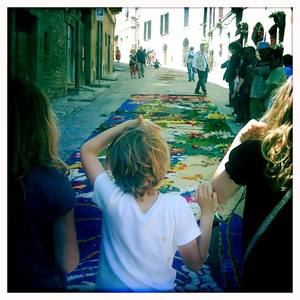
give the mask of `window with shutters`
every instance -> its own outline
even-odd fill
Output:
[[[165,35],[169,33],[169,13],[165,13],[167,14],[161,15],[160,22],[160,35]]]
[[[189,25],[189,8],[186,8],[185,6],[184,11],[184,27],[190,26]]]
[[[144,41],[150,40],[151,38],[151,20],[144,22]]]
[[[207,31],[207,18],[208,8],[204,8],[203,21],[203,36],[206,37]]]

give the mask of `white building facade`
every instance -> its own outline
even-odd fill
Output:
[[[206,41],[208,50],[210,67],[212,71],[220,73],[220,65],[228,59],[228,46],[230,42],[238,40],[241,36],[237,33],[236,20],[238,16],[232,8],[206,7],[184,7],[178,8],[123,8],[123,12],[117,15],[116,35],[118,35],[118,39],[117,43],[122,52],[124,53],[122,61],[127,62],[130,49],[141,46],[148,51],[152,49],[162,66],[170,68],[183,69],[185,68],[184,58],[187,51],[192,45],[197,52],[200,46],[200,42]],[[273,19],[268,16],[275,11],[284,11],[286,23],[283,43],[284,49],[284,54],[292,54],[292,12],[291,8],[243,8],[241,22],[248,24],[248,40],[243,42],[243,46],[256,46],[251,38],[254,27],[258,21],[264,26],[264,39],[270,43],[270,35],[268,31],[274,23]]]

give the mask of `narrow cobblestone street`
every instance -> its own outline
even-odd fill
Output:
[[[81,145],[94,129],[104,122],[108,115],[115,110],[132,94],[172,94],[189,95],[193,94],[195,87],[197,81],[193,82],[188,82],[186,72],[178,70],[162,68],[155,70],[153,67],[147,66],[144,79],[131,79],[129,73],[129,69],[128,65],[120,63],[115,63],[115,71],[109,80],[101,80],[100,87],[83,87],[77,96],[72,95],[62,98],[57,98],[52,100],[54,110],[56,113],[61,133],[60,154],[65,161],[71,153]],[[215,104],[218,108],[219,112],[225,114],[230,114],[233,110],[224,106],[228,101],[228,89],[212,83],[209,77],[207,86],[208,92],[208,96]],[[233,132],[237,132],[240,127],[233,122],[227,121]]]

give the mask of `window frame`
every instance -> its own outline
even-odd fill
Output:
[[[144,23],[144,41],[148,41],[151,40],[151,31],[152,27],[151,29],[152,21],[150,20],[146,21]]]
[[[169,34],[169,13],[166,13],[160,16],[160,34],[161,36]]]
[[[189,7],[184,7],[184,27],[188,27],[189,25]]]

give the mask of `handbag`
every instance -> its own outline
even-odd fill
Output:
[[[244,257],[244,261],[246,260],[254,246],[261,236],[270,225],[274,219],[280,211],[288,202],[292,197],[292,188],[289,188],[289,189],[283,197],[265,219],[260,226],[250,241],[245,251]]]
[[[215,265],[216,270],[216,279],[219,285],[224,291],[233,292],[238,292],[241,288],[241,274],[243,259],[242,232],[242,217],[244,208],[245,200],[246,188],[241,187],[241,189],[235,197],[230,203],[226,204],[222,210],[215,213],[216,220],[220,223],[216,234],[215,232],[217,244],[215,244],[216,247],[217,257]]]
[[[256,243],[280,211],[288,202],[291,198],[292,194],[292,189],[290,188],[283,197],[265,219],[252,238],[246,248],[245,253],[242,248],[237,250],[236,247],[242,246],[241,241],[237,242],[236,238],[236,234],[240,235],[242,228],[237,228],[234,224],[238,219],[236,216],[236,211],[238,207],[244,203],[245,200],[246,188],[243,192],[227,217],[224,219],[220,214],[216,213],[216,218],[219,222],[221,235],[219,241],[219,252],[222,257],[222,263],[225,264],[220,270],[223,274],[223,289],[226,291],[240,291],[242,280],[241,276],[243,264],[251,252]],[[231,231],[233,227],[236,228],[235,239],[233,236]]]

